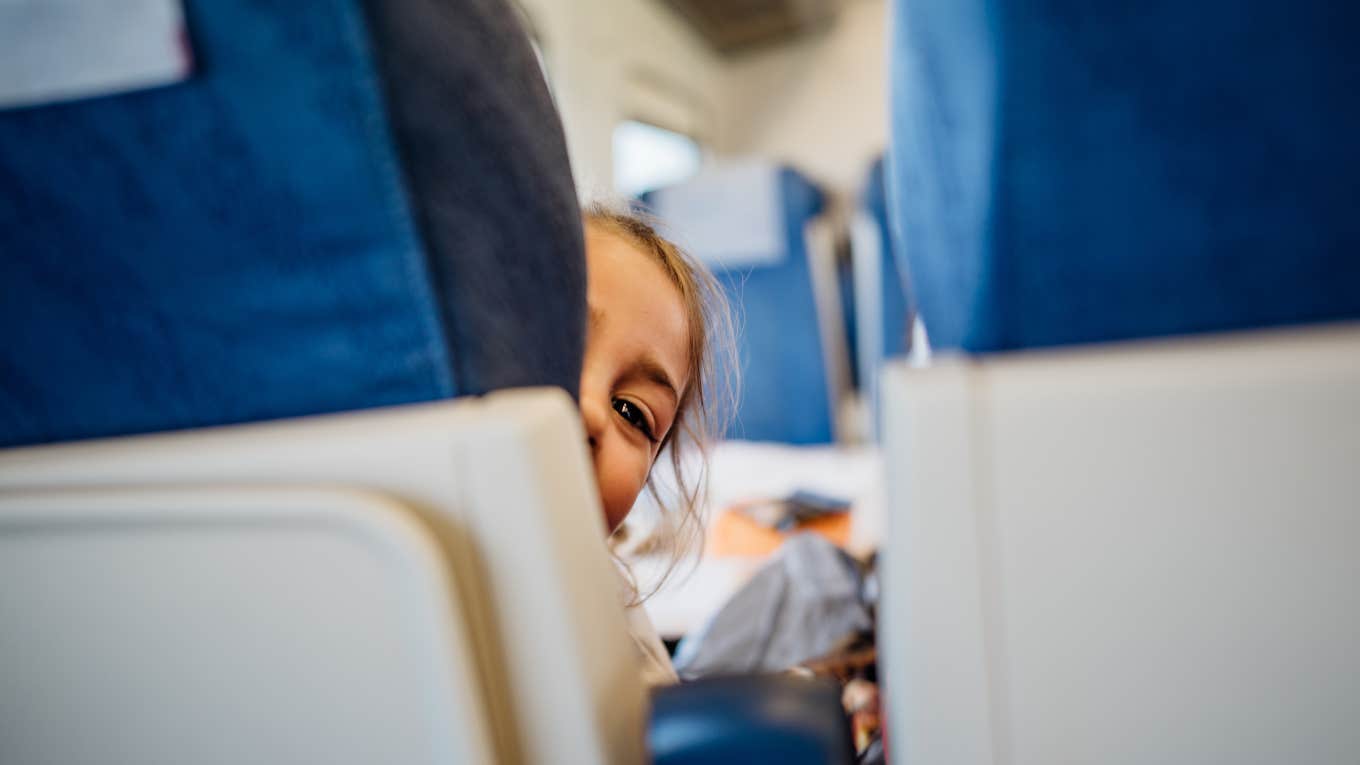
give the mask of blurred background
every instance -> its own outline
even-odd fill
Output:
[[[837,209],[843,209],[859,190],[871,162],[883,151],[887,141],[887,4],[882,0],[809,0],[802,2],[727,2],[711,0],[519,0],[565,125],[574,173],[583,199],[610,194],[633,195],[689,179],[708,161],[753,155],[791,164],[824,186]]]

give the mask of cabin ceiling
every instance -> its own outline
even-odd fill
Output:
[[[790,42],[829,26],[841,8],[843,0],[662,0],[677,11],[714,49],[723,54],[734,54],[752,49]]]

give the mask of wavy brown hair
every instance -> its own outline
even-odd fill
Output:
[[[649,472],[647,490],[662,515],[651,541],[655,548],[668,554],[669,562],[663,573],[643,595],[631,570],[620,561],[627,575],[634,605],[655,593],[703,538],[703,521],[700,511],[708,496],[707,465],[711,445],[723,436],[735,404],[737,390],[734,325],[723,289],[706,267],[660,233],[660,222],[637,207],[618,207],[596,202],[583,209],[584,222],[619,237],[654,259],[680,294],[688,316],[688,360],[690,380],[679,401],[674,424],[662,441],[656,462],[668,464],[673,477],[673,492],[665,492],[654,479],[655,472]],[[689,454],[698,455],[698,475],[689,475],[684,461]]]

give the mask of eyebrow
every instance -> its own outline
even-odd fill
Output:
[[[650,354],[644,356],[631,366],[629,372],[634,374],[665,389],[671,394],[674,403],[678,406],[680,399],[679,388],[661,365]],[[593,305],[588,305],[588,326],[597,328],[604,320],[604,312]]]
[[[671,394],[675,403],[679,404],[680,396],[678,387],[672,380],[663,367],[654,359],[650,356],[645,356],[633,366],[632,371],[643,378],[664,388]]]

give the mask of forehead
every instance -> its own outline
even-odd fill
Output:
[[[683,390],[689,378],[689,313],[679,290],[656,258],[625,237],[597,224],[586,226],[588,298],[592,316],[592,333],[603,334],[613,349],[632,355],[652,354]]]

